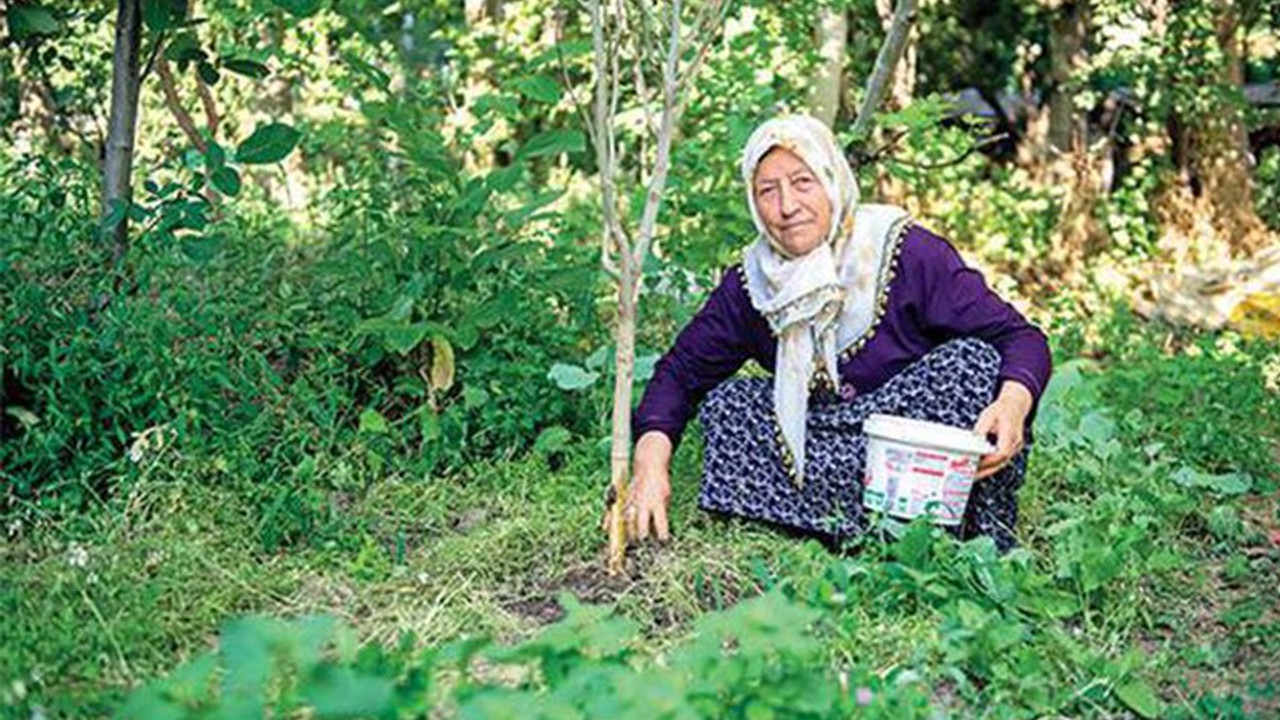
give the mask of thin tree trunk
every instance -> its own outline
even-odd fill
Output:
[[[883,106],[890,111],[902,110],[913,101],[916,73],[916,56],[913,26],[915,11],[915,1],[900,0],[895,9],[889,0],[876,0],[877,10],[886,34],[885,43],[869,84],[867,102],[876,91],[872,85],[879,80],[883,88],[877,92],[885,97],[881,100],[877,100],[871,111]],[[883,164],[876,168],[877,195],[879,200],[892,203],[900,203],[905,199],[906,189],[901,181],[895,179]],[[880,75],[881,63],[887,60],[889,64],[884,74]],[[877,133],[878,142],[883,142],[883,133]],[[864,115],[861,111],[857,122],[861,123]],[[885,56],[885,49],[893,54]]]
[[[1233,104],[1226,104],[1195,131],[1193,160],[1197,175],[1201,181],[1203,194],[1210,198],[1214,206],[1215,224],[1233,250],[1248,253],[1258,249],[1267,241],[1267,231],[1257,214],[1253,199],[1253,160],[1249,153],[1244,109]],[[1216,33],[1223,57],[1220,77],[1222,84],[1241,89],[1244,80],[1242,49],[1239,37],[1239,15],[1234,4],[1225,0],[1215,0],[1214,5]]]
[[[104,163],[103,207],[105,213],[110,213],[115,206],[122,202],[127,206],[131,201],[131,174],[138,113],[139,79],[139,57],[141,38],[141,23],[140,0],[117,0],[117,18],[113,62],[112,96]],[[113,260],[117,266],[122,262],[128,246],[128,212],[113,229]]]
[[[820,60],[816,75],[809,92],[809,104],[812,114],[830,127],[834,125],[840,110],[844,62],[847,55],[848,17],[846,9],[829,7],[822,10],[818,18],[816,30]]]
[[[894,12],[884,43],[881,47],[872,73],[869,78],[853,129],[853,135],[864,139],[871,126],[874,113],[883,103],[895,70],[905,51],[910,31],[914,23],[917,7],[917,0],[899,0]]]
[[[618,314],[615,327],[615,381],[613,397],[611,444],[611,484],[617,500],[610,509],[609,527],[610,545],[608,568],[612,575],[622,571],[627,538],[623,509],[630,481],[631,421],[634,368],[636,315],[639,267],[624,254],[618,280]]]
[[[1052,153],[1068,153],[1072,148],[1072,139],[1076,126],[1075,92],[1072,78],[1084,62],[1084,52],[1089,22],[1089,4],[1087,0],[1078,0],[1060,6],[1050,21],[1049,52],[1048,144]]]

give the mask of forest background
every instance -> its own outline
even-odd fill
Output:
[[[1280,560],[1280,349],[1275,345],[1280,286],[1280,3],[1209,0],[924,0],[872,135],[854,138],[851,126],[893,9],[888,2],[607,4],[629,37],[665,37],[674,16],[690,34],[679,61],[698,70],[688,80],[638,304],[636,386],[753,233],[738,175],[738,153],[753,126],[787,108],[821,115],[852,148],[865,198],[902,204],[944,236],[1051,336],[1058,371],[1038,417],[1018,550],[1006,556],[916,526],[902,541],[841,555],[749,525],[712,520],[693,509],[700,449],[695,432],[675,460],[674,544],[634,549],[622,576],[605,575],[598,522],[608,477],[616,286],[601,260],[600,179],[584,117],[595,81],[590,14],[583,5],[549,0],[121,0],[0,3],[0,515],[0,710],[16,717],[239,717],[307,708],[318,717],[414,716],[807,717],[1272,717],[1280,708],[1280,621],[1275,580]],[[638,224],[652,174],[663,63],[640,44],[610,48],[622,77],[616,126],[622,220]],[[136,89],[137,130],[128,164],[112,134]]]

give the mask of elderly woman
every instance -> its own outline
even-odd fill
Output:
[[[657,365],[633,420],[636,442],[633,481],[626,512],[634,536],[668,538],[669,460],[698,403],[705,435],[704,468],[699,503],[705,510],[759,520],[839,542],[867,529],[861,498],[866,439],[861,424],[870,413],[886,413],[974,429],[995,442],[996,450],[981,459],[960,535],[990,534],[1002,550],[1015,545],[1016,496],[1025,471],[1027,430],[1052,368],[1046,337],[987,287],[979,273],[967,267],[948,242],[914,223],[902,208],[860,203],[853,173],[827,126],[798,114],[764,122],[748,140],[742,164],[747,200],[759,235]],[[774,377],[726,380],[751,358]]]

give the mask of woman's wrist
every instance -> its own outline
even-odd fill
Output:
[[[1014,380],[1005,380],[1002,384],[997,400],[1010,403],[1021,410],[1024,416],[1029,413],[1034,404],[1034,397],[1029,389],[1021,382]]]
[[[639,465],[657,462],[665,463],[669,461],[673,451],[673,445],[671,439],[663,432],[659,430],[650,430],[641,435],[635,446],[635,463]]]

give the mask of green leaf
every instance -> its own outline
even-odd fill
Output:
[[[650,354],[639,356],[634,359],[633,377],[635,382],[647,382],[653,375],[656,363],[661,357],[656,354]]]
[[[269,76],[269,69],[263,64],[252,60],[236,58],[222,59],[222,67],[229,71],[254,79],[261,79]]]
[[[518,79],[514,84],[517,90],[523,95],[535,101],[553,104],[559,102],[563,93],[561,86],[551,77],[547,75],[535,75],[535,76]]]
[[[224,149],[215,141],[210,141],[206,153],[206,164],[209,169],[215,170],[224,166],[226,161],[226,154]]]
[[[200,77],[204,82],[211,86],[216,85],[220,78],[220,74],[216,68],[210,63],[206,61],[200,61],[197,65],[197,70]]]
[[[1150,686],[1141,680],[1134,680],[1119,686],[1115,690],[1116,696],[1128,707],[1143,718],[1155,718],[1159,716],[1161,708],[1161,704]]]
[[[317,13],[321,7],[321,0],[271,0],[275,5],[296,17],[303,18],[309,17]]]
[[[365,61],[349,51],[343,51],[340,56],[347,65],[359,75],[363,77],[376,87],[384,91],[388,90],[391,80],[389,75],[376,66]]]
[[[205,264],[216,258],[223,249],[223,241],[221,237],[215,235],[207,237],[196,237],[184,238],[181,243],[181,251],[191,260],[199,264]]]
[[[519,180],[524,170],[523,165],[515,164],[491,172],[485,179],[487,185],[493,192],[505,192],[511,190]]]
[[[1117,424],[1105,413],[1098,410],[1087,414],[1080,420],[1079,431],[1080,435],[1087,440],[1089,444],[1095,447],[1101,446],[1114,437]]]
[[[428,331],[429,327],[426,323],[406,323],[386,328],[383,335],[385,348],[401,355],[406,355],[421,343]]]
[[[59,30],[61,25],[51,11],[44,7],[37,5],[16,5],[9,8],[7,14],[9,33],[12,38],[19,40],[44,35],[55,35]]]
[[[380,717],[390,712],[393,698],[393,682],[388,679],[361,675],[351,669],[322,664],[304,683],[300,693],[304,701],[311,705],[318,719]]]
[[[600,373],[589,371],[579,366],[561,363],[555,363],[548,374],[548,378],[555,382],[559,388],[572,391],[581,390],[589,387],[600,377]]]
[[[360,414],[358,431],[363,434],[384,434],[389,432],[390,427],[388,422],[384,416],[373,408],[367,408]]]
[[[225,195],[234,197],[239,194],[242,184],[239,173],[233,168],[224,166],[214,171],[210,178],[210,180],[213,186]]]
[[[580,130],[558,129],[541,133],[533,137],[519,150],[517,157],[523,159],[552,154],[582,152],[585,148],[585,137]]]
[[[180,68],[185,68],[189,62],[199,62],[205,60],[206,54],[200,46],[198,40],[192,33],[185,32],[174,37],[168,44],[164,52],[165,58],[179,64]]]
[[[236,150],[236,160],[245,164],[269,164],[278,162],[287,157],[294,148],[302,134],[290,125],[276,122],[258,126],[255,130]]]
[[[25,429],[29,429],[40,422],[40,418],[36,414],[25,408],[15,406],[5,407],[5,414],[9,415],[17,420],[23,425]]]
[[[1247,492],[1252,488],[1253,482],[1252,477],[1246,473],[1232,472],[1217,474],[1203,472],[1189,466],[1180,466],[1172,475],[1172,479],[1176,484],[1190,488],[1203,488],[1222,495],[1239,495]]]
[[[440,439],[442,432],[439,417],[435,410],[428,405],[423,405],[419,412],[419,427],[421,435],[425,441],[434,441]]]
[[[275,627],[271,621],[264,618],[250,617],[231,621],[224,626],[220,642],[220,650],[226,672],[222,680],[222,703],[220,717],[227,718],[262,717],[265,709],[265,694],[273,663],[271,656],[270,645]]]
[[[142,0],[142,14],[144,22],[148,28],[154,31],[168,30],[180,26],[185,20],[188,9],[188,0]]]
[[[567,429],[561,426],[553,426],[543,430],[536,439],[534,445],[535,452],[547,454],[561,450],[567,445],[571,437],[571,432]]]
[[[444,336],[435,336],[432,341],[432,364],[430,374],[431,387],[438,392],[446,392],[453,386],[456,370],[456,363],[452,346]]]

